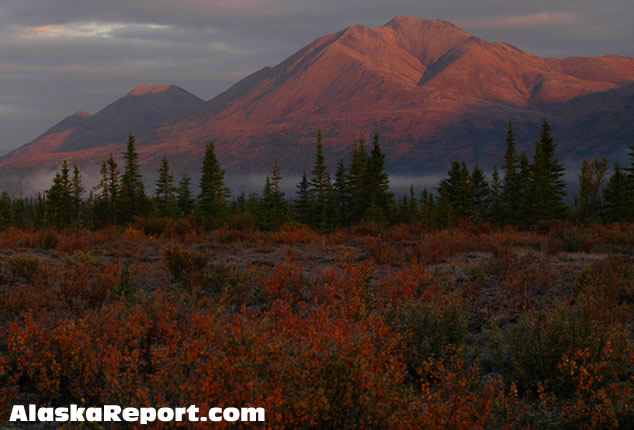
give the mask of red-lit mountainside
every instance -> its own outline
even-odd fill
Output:
[[[192,172],[198,170],[205,143],[214,139],[220,160],[230,174],[267,172],[275,157],[287,172],[309,171],[314,155],[313,144],[317,128],[324,132],[327,155],[333,167],[335,159],[348,154],[355,139],[379,131],[391,173],[421,174],[446,170],[453,159],[478,160],[485,168],[501,162],[507,120],[513,120],[521,150],[531,151],[542,119],[550,119],[559,144],[559,157],[569,161],[597,155],[620,157],[634,138],[634,59],[612,55],[601,57],[541,58],[504,42],[492,43],[471,35],[448,22],[399,16],[378,29],[357,25],[320,38],[276,66],[261,69],[205,103],[177,87],[141,87],[93,116],[71,116],[26,146],[1,159],[0,169],[14,170],[58,163],[64,158],[90,164],[122,149],[128,132],[136,133],[142,162],[153,169],[163,153]]]

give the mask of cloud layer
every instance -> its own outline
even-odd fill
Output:
[[[112,0],[105,2],[79,0],[4,0],[0,5],[0,154],[31,140],[67,115],[78,110],[94,112],[141,84],[174,83],[208,100],[241,78],[267,65],[274,65],[319,36],[357,23],[377,27],[399,14],[446,19],[485,39],[507,41],[539,55],[558,56],[615,54],[634,56],[634,8],[629,0],[615,0],[597,7],[596,1],[584,0],[554,2],[509,0],[501,4],[498,0],[447,0],[440,2],[413,0],[346,0],[323,0],[318,3],[304,0]]]

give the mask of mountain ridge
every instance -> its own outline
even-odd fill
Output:
[[[311,146],[317,129],[323,130],[329,162],[348,154],[353,141],[376,131],[382,136],[391,171],[419,172],[430,169],[443,170],[454,157],[479,162],[485,167],[498,163],[502,153],[506,121],[515,120],[521,150],[530,150],[538,124],[545,118],[552,120],[562,157],[599,155],[598,151],[614,155],[628,137],[618,130],[629,129],[627,115],[618,115],[618,109],[626,110],[631,98],[629,85],[634,84],[634,59],[615,55],[564,58],[540,57],[505,42],[490,42],[470,34],[450,22],[397,16],[381,27],[352,26],[318,38],[277,65],[258,70],[206,102],[174,85],[140,86],[94,115],[69,117],[27,145],[22,158],[12,153],[0,159],[0,166],[17,168],[43,163],[61,162],[61,156],[91,163],[124,144],[125,138],[95,134],[86,124],[106,122],[119,124],[120,134],[136,133],[141,161],[151,170],[164,153],[183,166],[198,165],[205,143],[214,139],[219,157],[230,174],[266,172],[275,157],[293,174],[309,168],[312,156]],[[171,98],[167,107],[152,101],[156,121],[143,122],[143,109],[126,105],[150,97]],[[611,106],[590,95],[611,94],[618,105]],[[585,119],[583,136],[575,131],[580,128],[575,115]],[[598,143],[600,134],[619,139]],[[134,131],[122,126],[142,122]],[[68,130],[84,127],[82,132]],[[127,116],[131,122],[120,119]]]

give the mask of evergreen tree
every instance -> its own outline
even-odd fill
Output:
[[[508,224],[517,225],[520,221],[523,215],[519,210],[518,205],[521,199],[521,180],[519,170],[520,157],[517,152],[515,138],[513,133],[512,122],[509,120],[506,141],[506,149],[504,157],[504,163],[502,167],[504,174],[502,185],[501,195],[502,199],[504,223]]]
[[[120,204],[119,206],[121,222],[129,222],[136,216],[144,215],[146,210],[147,202],[138,159],[138,154],[135,147],[135,137],[130,133],[128,137],[127,148],[123,155],[125,163],[123,173],[121,177]]]
[[[70,174],[70,170],[66,161],[64,159],[62,167],[56,174],[53,180],[53,184],[46,194],[47,212],[48,219],[51,224],[57,226],[69,226],[73,218],[73,204]]]
[[[165,155],[162,159],[159,171],[159,176],[156,184],[155,201],[155,208],[157,216],[168,217],[174,217],[177,211],[176,190],[173,177],[170,173],[168,160]]]
[[[610,222],[619,222],[628,220],[631,209],[631,202],[629,198],[630,184],[627,176],[616,162],[613,173],[605,188],[603,195],[605,202],[605,221]]]
[[[434,198],[432,194],[426,187],[421,194],[421,209],[422,221],[426,226],[430,226],[434,225],[435,221],[435,211],[436,211]]]
[[[551,129],[549,123],[545,120],[542,125],[540,140],[536,144],[536,151],[533,166],[533,183],[532,198],[535,220],[546,220],[560,218],[565,215],[566,207],[563,201],[565,195],[564,168],[555,157],[556,145],[553,138],[550,133]]]
[[[533,167],[528,156],[526,154],[522,153],[519,158],[519,165],[518,188],[519,192],[516,203],[516,215],[517,220],[515,225],[523,229],[527,229],[537,221],[534,218],[534,213],[531,198],[532,200],[533,178]]]
[[[630,166],[628,169],[628,181],[629,187],[628,197],[630,209],[627,217],[629,221],[634,221],[634,144],[629,147],[630,150],[628,154],[630,161]]]
[[[583,160],[579,177],[579,193],[574,199],[576,216],[583,224],[588,224],[601,222],[603,202],[602,203],[601,189],[606,179],[606,175],[609,168],[609,162],[605,157],[601,159]]]
[[[502,184],[500,178],[499,173],[495,165],[492,176],[491,191],[490,205],[489,212],[489,218],[492,223],[497,226],[501,226],[504,220],[504,207],[502,199]]]
[[[78,225],[81,221],[82,196],[85,191],[82,181],[81,173],[77,164],[74,164],[73,169],[73,175],[71,185],[72,202],[73,212],[75,219],[75,221]]]
[[[309,183],[309,191],[312,205],[311,214],[311,224],[324,230],[329,223],[327,211],[327,206],[328,190],[330,186],[330,176],[325,161],[321,131],[318,131],[317,140],[315,165],[312,172],[312,177]]]
[[[470,178],[471,192],[471,205],[476,214],[476,218],[481,221],[487,218],[489,209],[491,202],[490,190],[489,185],[484,173],[476,163]]]
[[[350,221],[350,204],[351,194],[349,184],[348,170],[345,165],[344,160],[340,159],[337,169],[333,186],[333,188],[335,195],[335,224],[342,225],[347,225]]]
[[[227,208],[227,199],[230,195],[229,189],[224,184],[224,170],[222,170],[215,154],[215,145],[213,141],[206,145],[205,156],[203,163],[202,175],[200,181],[200,193],[198,197],[198,205],[199,215],[203,221],[209,226],[218,226],[225,220]]]
[[[12,225],[13,217],[13,213],[12,202],[7,192],[5,190],[0,196],[0,231],[8,228]]]
[[[311,220],[311,213],[312,205],[310,193],[310,186],[305,172],[304,171],[301,182],[297,186],[297,199],[294,205],[295,209],[296,219],[300,222],[304,224],[310,224]]]
[[[442,180],[438,189],[438,199],[435,205],[435,210],[434,225],[443,228],[454,226],[456,222],[451,201],[451,194],[449,190],[449,185],[447,180]]]
[[[406,223],[413,224],[419,221],[418,206],[414,187],[411,183],[409,191],[409,197],[407,206],[407,210]]]
[[[366,222],[373,222],[378,224],[382,224],[390,218],[389,210],[393,202],[393,197],[389,187],[389,177],[385,170],[385,156],[382,151],[380,146],[378,133],[375,133],[373,139],[373,148],[371,152],[365,176],[366,188],[370,196],[370,204],[372,207],[367,210],[365,216]]]
[[[444,194],[448,201],[451,207],[451,211],[454,221],[457,221],[469,217],[472,213],[472,196],[470,180],[470,174],[464,162],[453,161],[448,173],[448,177],[442,180],[440,184],[439,193]]]
[[[283,191],[281,189],[281,184],[282,178],[277,160],[275,160],[272,169],[271,176],[266,176],[265,185],[263,192],[263,202],[261,214],[263,220],[262,225],[265,229],[276,229],[286,222],[287,216],[286,203]]]
[[[99,184],[94,188],[95,196],[95,202],[94,207],[96,220],[100,223],[105,224],[107,223],[116,224],[118,220],[118,215],[120,199],[121,181],[120,172],[117,163],[111,153],[109,158],[102,163],[100,174],[101,178]]]
[[[178,187],[177,192],[177,202],[180,213],[184,216],[188,216],[194,211],[195,202],[191,188],[191,179],[187,172],[184,172]]]
[[[364,217],[369,200],[369,191],[366,186],[366,178],[368,166],[368,157],[365,140],[361,138],[358,144],[353,145],[352,158],[348,174],[347,182],[350,195],[350,201],[347,219],[347,224],[354,224],[360,222]]]

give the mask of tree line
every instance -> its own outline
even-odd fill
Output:
[[[243,228],[277,229],[288,222],[298,222],[323,232],[358,224],[419,223],[438,228],[452,227],[468,219],[474,222],[528,229],[545,220],[567,220],[585,224],[634,221],[634,145],[630,147],[628,166],[611,165],[605,158],[583,160],[578,177],[579,189],[572,205],[567,205],[563,167],[556,157],[556,144],[548,122],[544,120],[532,157],[518,152],[511,121],[508,125],[504,158],[499,170],[495,166],[489,179],[476,162],[471,170],[464,161],[454,161],[448,172],[435,189],[424,189],[418,194],[412,184],[408,194],[398,197],[390,189],[389,177],[385,169],[385,156],[376,133],[369,145],[363,138],[354,144],[349,162],[339,160],[333,178],[325,160],[322,133],[317,133],[315,163],[309,175],[304,172],[293,199],[287,199],[281,187],[283,178],[277,160],[273,165],[260,193],[241,194],[232,199],[224,180],[225,173],[216,156],[214,142],[206,144],[197,196],[193,191],[191,177],[185,172],[177,183],[171,172],[168,158],[162,158],[153,196],[146,193],[133,134],[129,135],[126,150],[122,154],[121,167],[113,155],[102,162],[99,183],[91,190],[85,190],[79,168],[64,161],[49,189],[32,198],[12,198],[4,191],[0,196],[0,228],[20,228],[44,226],[98,228],[108,225],[126,225],[140,218],[189,219],[205,228],[216,228],[226,225]]]

